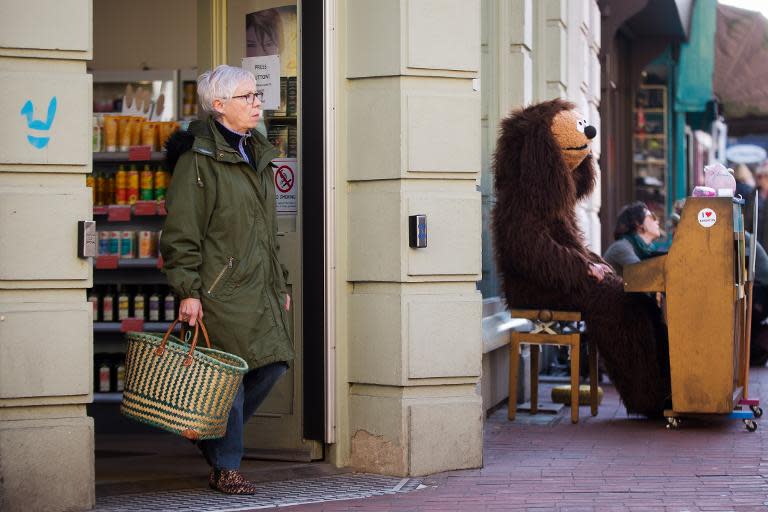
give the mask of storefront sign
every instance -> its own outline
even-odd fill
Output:
[[[273,169],[276,200],[276,208],[278,214],[297,214],[297,184],[298,168],[297,159],[293,158],[279,158],[272,161],[275,167]]]
[[[256,85],[257,93],[261,94],[262,110],[276,110],[280,104],[280,60],[278,55],[268,55],[270,56],[251,57],[247,57],[242,60],[242,67],[253,73],[256,78]]]

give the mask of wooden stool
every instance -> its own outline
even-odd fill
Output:
[[[530,344],[531,356],[531,414],[538,413],[538,381],[539,345],[566,345],[570,347],[571,372],[571,423],[577,423],[579,415],[579,381],[580,335],[578,330],[572,333],[564,334],[560,333],[553,324],[560,322],[579,322],[582,315],[578,312],[552,311],[546,310],[515,310],[510,311],[513,318],[525,318],[534,322],[534,329],[530,332],[512,332],[510,343],[509,380],[508,419],[514,421],[516,413],[518,370],[521,344]],[[590,343],[588,349],[590,380],[590,403],[592,416],[596,416],[598,407],[597,352],[594,343]]]

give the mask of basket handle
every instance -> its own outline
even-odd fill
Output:
[[[204,339],[209,349],[211,346],[207,330],[202,322],[199,319],[195,326],[195,330],[190,349],[183,363],[184,366],[189,366],[192,364],[194,351],[197,345],[199,332],[198,325],[202,328]],[[156,356],[162,356],[165,351],[169,336],[178,322],[178,319],[175,319],[170,326],[163,338],[160,345],[156,351]]]

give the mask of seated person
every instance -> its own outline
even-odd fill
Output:
[[[661,236],[661,232],[658,219],[648,208],[645,203],[638,201],[624,206],[618,216],[614,234],[615,240],[604,253],[603,257],[614,269],[618,274],[622,276],[624,266],[637,263],[656,254],[651,244]]]

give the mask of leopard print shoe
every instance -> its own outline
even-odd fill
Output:
[[[250,482],[237,470],[212,469],[210,473],[209,480],[209,486],[215,490],[225,494],[242,495],[248,495],[255,494],[257,490],[256,486]]]

